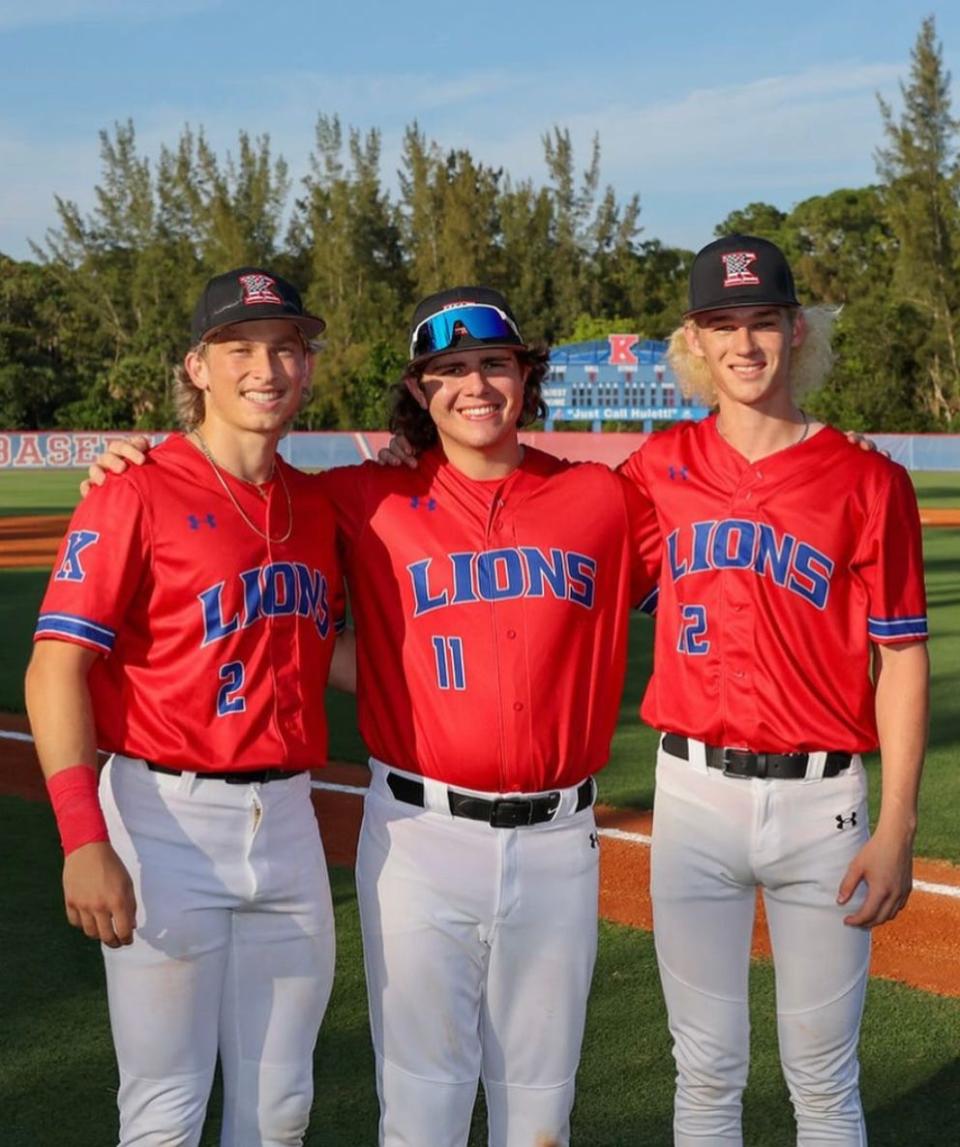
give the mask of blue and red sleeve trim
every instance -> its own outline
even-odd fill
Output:
[[[40,614],[35,631],[35,638],[53,638],[83,644],[107,654],[111,653],[116,637],[116,632],[108,627],[98,624],[80,616],[64,613],[49,612]]]
[[[922,640],[928,638],[928,624],[926,615],[913,617],[887,619],[868,617],[868,633],[871,640],[881,643],[890,642]]]

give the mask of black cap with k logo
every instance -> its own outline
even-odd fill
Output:
[[[299,292],[293,285],[276,275],[256,267],[243,267],[214,277],[206,285],[195,307],[192,320],[192,339],[195,346],[220,328],[250,321],[269,319],[288,319],[296,324],[308,340],[321,334],[326,325],[323,319],[305,312]]]
[[[689,283],[689,304],[684,317],[702,312],[733,307],[764,306],[799,307],[792,273],[783,252],[769,240],[743,235],[730,235],[716,240],[699,251],[692,266]]]

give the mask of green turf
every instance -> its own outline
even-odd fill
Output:
[[[0,517],[39,514],[69,514],[79,499],[79,482],[86,475],[84,470],[71,469],[67,470],[35,471],[31,470],[7,470],[0,473]]]
[[[926,508],[960,509],[960,471],[913,471],[911,475],[917,494],[919,503]]]
[[[0,570],[0,628],[7,652],[0,660],[0,711],[22,713],[24,709],[23,678],[32,643],[32,636],[41,600],[49,578],[49,570]]]
[[[68,926],[62,916],[59,854],[50,812],[44,805],[0,797],[6,853],[17,857],[0,888],[0,949],[5,954],[0,999],[4,1038],[0,1042],[0,1102],[3,1112],[3,1142],[10,1147],[103,1147],[116,1133],[116,1073],[109,1036],[99,947]],[[649,935],[604,924],[578,1086],[572,1141],[585,1147],[669,1147],[673,1067]],[[945,1130],[960,1120],[960,1000],[946,1000],[883,982],[872,982],[863,1031],[862,1079],[872,1147],[942,1147]],[[316,1147],[372,1147],[376,1141],[376,1109],[354,890],[350,872],[332,870],[338,953],[335,987],[315,1058],[316,1098],[307,1144]],[[793,1141],[789,1108],[779,1070],[773,1021],[773,976],[764,962],[754,967],[752,1071],[745,1103],[746,1147],[773,1147]],[[216,1147],[218,1102],[215,1097],[201,1147]],[[482,1112],[478,1113],[469,1147],[483,1147]]]

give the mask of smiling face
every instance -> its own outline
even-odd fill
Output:
[[[406,385],[418,403],[430,413],[447,458],[466,473],[480,477],[491,467],[498,470],[516,465],[521,457],[516,425],[523,411],[524,388],[530,368],[521,364],[515,352],[504,348],[477,348],[435,356],[424,365],[419,380],[407,377]]]
[[[191,380],[204,395],[204,416],[200,428],[216,431],[230,430],[280,435],[296,415],[310,382],[312,359],[295,324],[282,318],[240,323],[219,331],[202,348],[187,355],[185,365]]]
[[[710,311],[695,315],[683,329],[691,354],[705,361],[717,390],[719,404],[732,403],[755,407],[773,414],[787,410],[791,404],[789,379],[791,350],[802,343],[806,332],[802,311],[791,311],[783,307],[757,306]]]

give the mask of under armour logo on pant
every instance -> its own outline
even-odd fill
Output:
[[[848,825],[856,827],[857,821],[856,811],[853,811],[850,816],[845,818],[839,813],[835,818],[837,825],[837,829],[841,830]]]
[[[599,832],[592,832],[589,835],[591,849],[599,848]]]

